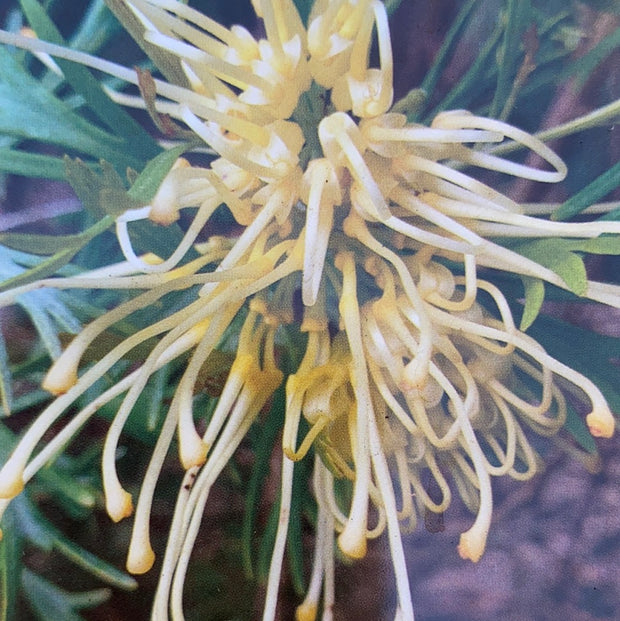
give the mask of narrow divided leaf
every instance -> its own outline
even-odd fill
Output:
[[[499,117],[512,90],[513,84],[522,58],[521,49],[521,37],[531,22],[531,17],[532,8],[529,0],[507,0],[506,16],[506,24],[500,49],[500,61],[498,65],[498,72],[496,89],[489,113],[491,117]]]
[[[567,416],[565,424],[565,428],[583,449],[589,453],[594,455],[598,453],[596,442],[589,430],[583,418],[576,412],[574,408],[569,405],[567,407]]]
[[[89,70],[82,66],[62,59],[57,59],[57,63],[62,70],[65,78],[75,91],[82,96],[89,106],[114,134],[123,138],[127,151],[138,159],[148,159],[161,151],[157,144],[141,126],[122,108],[111,100],[105,92],[98,80],[93,77]],[[22,9],[30,24],[40,38],[58,45],[68,46],[66,42],[39,2],[35,0],[20,0]]]
[[[78,114],[66,103],[56,97],[28,72],[4,46],[0,46],[0,133],[20,139],[31,139],[45,143],[57,145],[66,150],[72,150],[97,158],[102,157],[121,167],[129,165],[139,167],[144,163],[144,157],[136,157],[128,151],[125,139],[105,131]]]
[[[23,176],[45,178],[55,180],[64,180],[64,172],[65,168],[62,158],[46,155],[25,152],[12,148],[4,147],[0,149],[0,170],[6,173]]]
[[[130,198],[125,188],[125,184],[110,164],[104,161],[100,161],[101,174],[97,173],[81,160],[65,157],[65,167],[67,180],[86,209],[93,217],[98,218],[106,216],[116,217],[128,209],[142,206]]]
[[[121,0],[105,0],[106,4],[140,47],[155,64],[169,82],[186,87],[190,86],[181,65],[179,58],[174,54],[145,40],[144,34],[145,28],[127,5]]]
[[[80,234],[70,236],[72,240],[69,246],[56,252],[51,256],[34,267],[29,269],[18,275],[8,279],[0,284],[0,291],[4,291],[14,287],[21,286],[52,275],[62,267],[69,263],[73,257],[95,237],[111,227],[114,221],[112,217],[106,216],[99,221]],[[32,236],[32,243],[36,244],[36,236]]]
[[[48,621],[53,618],[65,621],[82,621],[83,619],[76,611],[77,609],[97,606],[109,598],[111,592],[107,589],[100,589],[81,594],[79,598],[75,599],[75,594],[67,592],[47,581],[28,569],[24,568],[21,573],[22,591],[25,595],[36,617],[42,621]]]
[[[581,212],[607,195],[620,185],[620,161],[593,181],[562,204],[552,215],[552,220],[568,220]]]
[[[532,325],[539,313],[543,303],[545,295],[545,287],[542,280],[535,278],[524,276],[522,277],[525,293],[525,303],[521,319],[520,330],[525,331]]]
[[[12,380],[4,338],[0,332],[0,405],[5,416],[7,416],[11,413],[12,403]]]
[[[22,538],[17,527],[15,512],[9,507],[2,520],[3,537],[0,541],[0,621],[11,621],[15,618],[17,610],[17,598],[20,580],[19,579],[22,561]]]
[[[451,26],[431,67],[420,86],[420,90],[425,91],[427,95],[431,95],[437,84],[459,39],[458,38],[468,21],[476,4],[476,0],[467,0],[463,5]]]

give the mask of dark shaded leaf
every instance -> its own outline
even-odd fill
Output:
[[[507,0],[506,4],[505,27],[499,57],[497,82],[493,100],[490,109],[489,116],[498,118],[505,106],[512,91],[514,82],[522,62],[521,41],[523,35],[533,21],[532,8],[530,0]]]
[[[589,430],[583,418],[576,412],[574,408],[569,405],[567,407],[567,417],[564,427],[584,450],[591,454],[596,455],[598,452],[596,442]]]
[[[474,8],[477,3],[476,0],[467,0],[463,5],[445,37],[441,47],[430,69],[427,73],[419,89],[430,95],[434,90],[449,60],[450,55],[452,54],[459,39],[459,36],[468,22]]]
[[[28,602],[36,617],[42,621],[48,621],[52,619],[67,621],[83,621],[82,617],[77,613],[75,609],[93,607],[107,600],[110,594],[109,590],[101,589],[81,594],[81,597],[76,598],[75,594],[69,593],[57,587],[28,569],[24,568],[21,573],[22,588]]]
[[[8,358],[4,338],[0,331],[0,405],[6,417],[10,414],[12,406],[12,384]]]
[[[2,540],[0,540],[0,621],[11,621],[16,618],[17,606],[17,596],[19,588],[21,567],[22,539],[17,527],[14,511],[9,506],[2,520]]]

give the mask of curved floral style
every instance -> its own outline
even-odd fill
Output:
[[[472,527],[461,535],[458,554],[476,562],[483,554],[492,512],[491,477],[507,475],[524,481],[537,471],[538,459],[528,437],[555,434],[565,423],[567,390],[591,402],[587,423],[593,436],[610,437],[615,422],[599,389],[587,378],[548,355],[536,341],[517,328],[503,292],[478,272],[485,267],[568,287],[558,274],[492,240],[499,238],[563,237],[586,238],[620,231],[620,222],[562,223],[525,213],[521,206],[472,175],[484,169],[540,182],[560,182],[568,172],[560,158],[539,140],[507,124],[459,110],[438,114],[429,127],[409,122],[405,115],[391,111],[393,66],[386,10],[379,0],[316,0],[306,30],[291,0],[253,0],[266,34],[261,40],[239,25],[228,29],[175,0],[125,0],[124,5],[143,30],[143,38],[181,71],[178,83],[155,80],[155,109],[182,122],[219,156],[206,168],[178,159],[149,206],[127,211],[116,219],[116,235],[127,261],[73,277],[47,279],[0,295],[1,304],[9,304],[21,293],[38,287],[131,290],[135,295],[87,325],[50,368],[43,386],[57,396],[29,428],[0,472],[0,496],[5,506],[34,474],[61,450],[98,409],[120,395],[125,395],[107,434],[101,463],[107,510],[115,522],[135,514],[126,568],[133,573],[147,572],[155,562],[149,535],[150,512],[156,481],[175,435],[185,475],[179,492],[153,610],[153,619],[183,619],[183,582],[211,486],[279,385],[286,382],[280,515],[263,618],[274,619],[286,537],[295,462],[314,454],[313,487],[318,506],[314,565],[307,597],[297,610],[298,620],[330,619],[334,596],[335,536],[341,553],[353,559],[364,557],[368,540],[387,531],[397,587],[396,619],[414,619],[400,531],[414,529],[420,511],[444,512],[456,492],[476,515]],[[116,474],[115,456],[122,430],[146,384],[157,370],[183,354],[190,354],[159,435],[135,505]],[[215,409],[206,422],[193,400],[199,373],[234,321],[242,321],[235,357]],[[137,256],[131,244],[131,222],[147,218],[165,227],[189,207],[195,210],[182,241],[170,257]],[[45,433],[97,381],[141,344],[151,348],[143,362],[75,415],[38,451]],[[80,362],[85,351],[106,330],[143,308],[152,308],[153,322],[125,339],[89,368]],[[306,334],[305,355],[295,372],[284,377],[276,347],[284,329]],[[135,72],[41,42],[30,42],[41,51],[64,56],[137,83]],[[239,233],[195,241],[223,202],[238,225]],[[542,167],[526,166],[493,154],[494,147],[511,139],[542,158]],[[620,308],[620,288],[589,280],[585,297]],[[182,290],[194,296],[184,308],[167,309],[167,296]],[[421,479],[430,475],[442,493],[439,500],[430,497]],[[378,67],[368,64],[374,32],[378,43]],[[299,438],[302,417],[310,430]],[[123,95],[124,103],[142,103]]]

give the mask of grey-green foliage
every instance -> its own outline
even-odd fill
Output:
[[[16,617],[20,609],[18,595],[22,597],[37,618],[43,620],[56,619],[81,621],[78,610],[96,606],[109,597],[111,591],[107,588],[76,592],[70,592],[60,588],[48,580],[22,565],[22,553],[26,547],[33,547],[46,552],[61,555],[98,581],[115,588],[131,591],[137,587],[136,580],[77,544],[55,527],[39,510],[29,496],[29,492],[24,492],[11,503],[1,522],[3,537],[0,543],[0,621],[10,621]],[[40,494],[52,494],[59,506],[75,517],[88,515],[95,507],[101,493],[95,488],[87,475],[76,470],[77,462],[74,458],[63,457],[58,464],[49,467],[38,476],[36,481]],[[13,434],[0,422],[0,461],[6,459],[15,441]]]
[[[66,302],[69,298],[66,294],[51,290],[31,291],[20,296],[16,300],[17,305],[23,309],[32,322],[48,354],[52,359],[58,356],[61,350],[61,344],[58,336],[60,332],[77,333],[81,327],[80,323]],[[0,244],[0,282],[11,280],[27,272],[39,260],[36,256],[8,248]],[[11,390],[12,378],[6,354],[6,345],[1,331],[0,334],[0,395],[2,399],[2,407],[7,415],[11,410]]]

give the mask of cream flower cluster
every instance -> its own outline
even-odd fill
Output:
[[[459,554],[476,562],[483,554],[492,512],[491,477],[505,475],[524,480],[536,472],[538,459],[527,436],[555,434],[565,423],[567,389],[592,404],[587,423],[593,435],[610,437],[615,423],[603,396],[591,381],[547,354],[539,344],[516,327],[508,303],[498,287],[478,275],[482,267],[540,279],[567,289],[558,274],[492,241],[493,237],[589,237],[620,232],[620,222],[562,223],[525,214],[520,205],[473,176],[478,168],[541,182],[558,182],[567,174],[564,162],[539,140],[507,124],[461,111],[441,112],[427,128],[391,111],[393,66],[386,10],[379,0],[316,0],[306,30],[291,0],[253,0],[266,34],[261,40],[239,25],[228,29],[177,0],[127,0],[123,3],[143,30],[143,41],[155,47],[181,77],[176,82],[155,80],[157,110],[183,122],[218,155],[207,168],[178,160],[150,205],[118,216],[115,230],[126,261],[70,278],[52,278],[0,295],[2,305],[34,287],[132,290],[137,294],[87,325],[50,369],[43,386],[57,396],[28,429],[0,473],[0,495],[4,507],[104,404],[125,395],[104,442],[102,470],[107,510],[113,521],[135,515],[126,567],[133,573],[147,572],[155,562],[149,535],[150,509],[160,470],[175,436],[185,474],[179,492],[153,611],[153,620],[183,619],[183,582],[211,487],[278,386],[286,381],[280,517],[269,578],[263,619],[274,619],[287,532],[295,462],[314,452],[313,490],[319,507],[313,569],[307,596],[296,616],[301,621],[333,618],[335,544],[348,558],[364,557],[368,540],[387,531],[397,587],[396,618],[414,619],[401,533],[414,528],[420,511],[444,512],[456,492],[477,515],[471,528],[460,536]],[[189,356],[146,470],[135,508],[116,471],[115,459],[122,429],[152,374],[181,355]],[[193,406],[199,375],[235,320],[243,320],[235,356],[217,405],[207,421]],[[137,256],[131,244],[131,222],[147,218],[165,228],[190,207],[193,215],[182,240],[171,257]],[[143,362],[76,414],[36,453],[44,435],[88,389],[136,347],[149,343],[152,349]],[[80,362],[91,343],[107,330],[147,306],[160,315],[88,367]],[[305,333],[305,353],[297,370],[286,378],[279,367],[276,343],[285,330]],[[98,59],[33,41],[29,48],[70,58],[137,83],[133,72]],[[542,157],[542,167],[532,167],[493,155],[488,147],[512,140]],[[195,242],[223,203],[241,232]],[[589,281],[587,298],[620,307],[620,288]],[[179,291],[196,292],[186,307],[165,312],[167,296]],[[422,480],[430,475],[442,495],[431,499]],[[379,66],[370,67],[370,47],[376,34]],[[302,417],[310,430],[299,438]],[[127,96],[117,95],[125,103],[141,105]],[[200,256],[186,258],[193,247]]]

